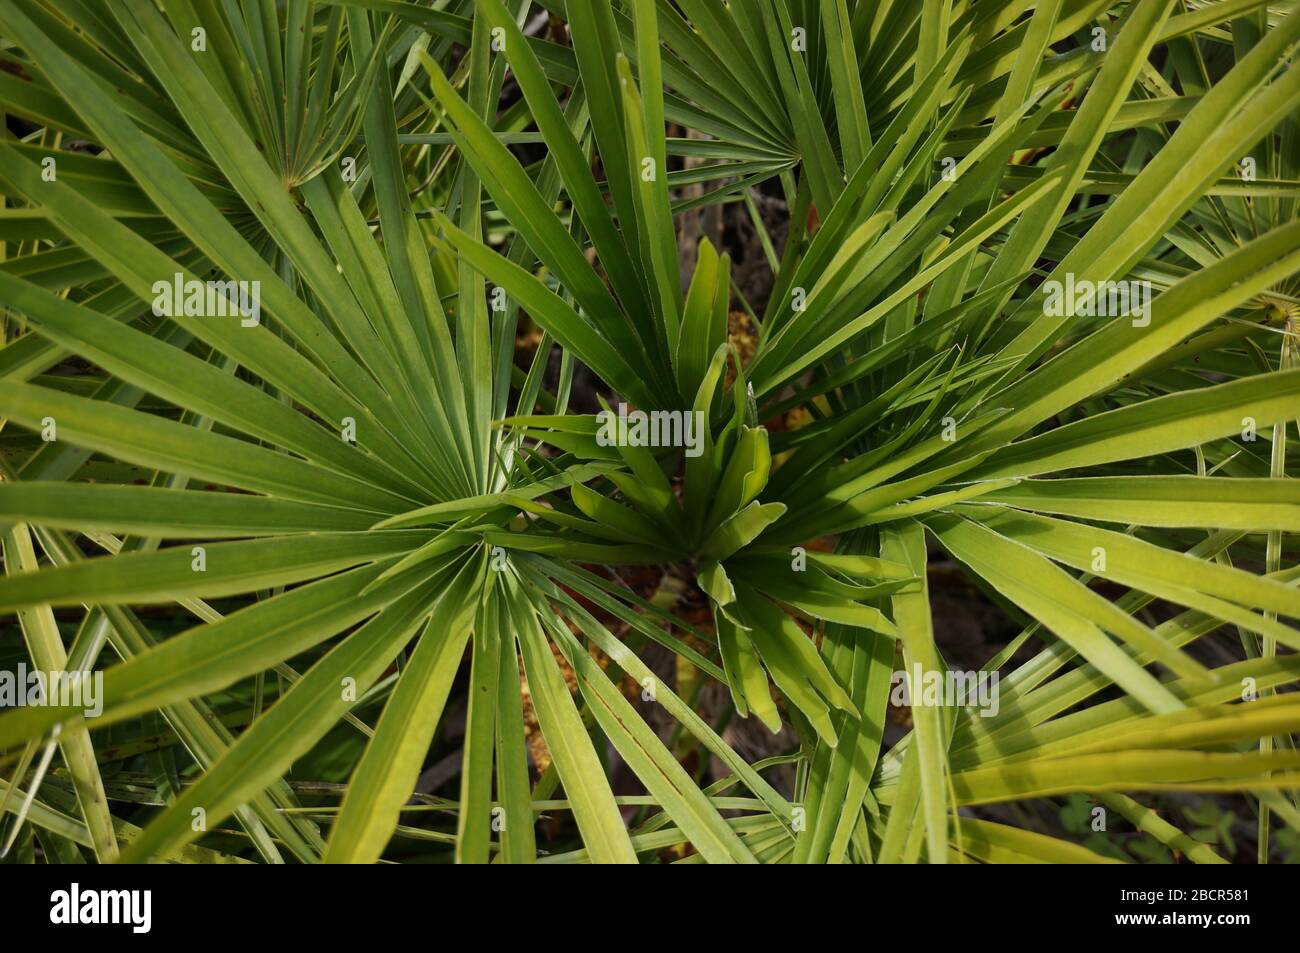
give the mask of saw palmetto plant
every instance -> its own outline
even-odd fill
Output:
[[[0,815],[7,862],[1107,862],[1127,855],[1043,822],[1043,808],[1083,795],[1094,833],[1145,838],[1181,861],[1234,860],[1168,806],[1228,798],[1248,824],[1246,853],[1268,863],[1300,826],[1298,556],[1300,359],[1300,7],[1287,0],[8,0],[0,5],[0,309],[0,509],[4,572],[0,582]],[[994,615],[1006,636],[971,661],[950,643],[953,618]]]

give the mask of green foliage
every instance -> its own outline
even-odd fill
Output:
[[[11,0],[0,7],[0,309],[0,521],[4,524],[0,643],[6,668],[103,672],[102,710],[26,704],[0,714],[0,804],[14,861],[605,862],[1218,862],[1236,853],[1235,816],[1207,799],[1172,824],[1144,803],[1172,791],[1247,793],[1258,815],[1258,857],[1296,859],[1300,651],[1300,489],[1287,429],[1300,420],[1300,12],[1293,3],[1051,0],[457,0],[431,5],[391,0]],[[955,564],[968,598],[997,603],[1023,631],[969,674],[947,657],[936,580]],[[726,243],[685,237],[695,215],[732,206],[755,223],[772,293],[750,301]],[[910,730],[897,737],[895,684],[911,672],[940,684],[992,685],[996,697],[910,697]],[[240,282],[242,308],[158,303],[172,282]],[[1010,822],[1005,806],[1066,802],[1055,834]],[[738,724],[776,736],[768,759],[737,741]],[[1120,842],[1090,824],[1095,806],[1141,837]],[[784,210],[783,233],[767,233],[757,199]]]

